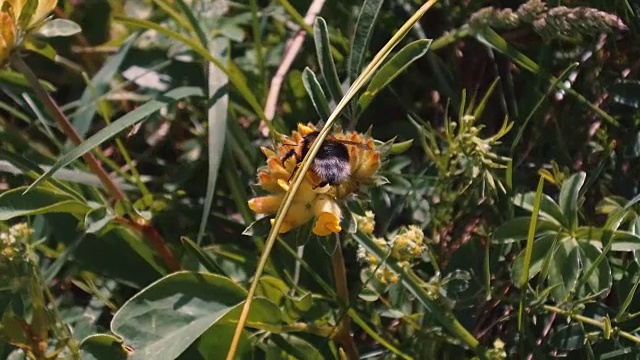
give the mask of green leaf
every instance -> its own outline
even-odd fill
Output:
[[[108,228],[99,235],[89,234],[78,244],[73,256],[76,264],[82,271],[90,271],[136,289],[143,287],[167,273],[165,266],[161,259],[139,232],[131,230],[122,226],[113,226]]]
[[[106,94],[110,87],[112,79],[116,74],[132,46],[137,37],[137,34],[132,34],[123,42],[118,51],[106,61],[100,69],[93,77],[90,84],[86,87],[81,96],[79,101],[81,105],[74,117],[72,123],[81,138],[85,137],[97,110],[99,99],[95,98]]]
[[[224,272],[214,259],[198,245],[190,239],[184,236],[180,238],[187,251],[191,253],[199,260],[200,264],[204,266],[209,272],[224,275]]]
[[[359,98],[358,103],[361,112],[365,110],[376,95],[389,84],[412,63],[426,54],[430,46],[432,41],[428,39],[420,39],[409,44],[402,49],[396,54],[376,72],[365,92]]]
[[[20,87],[23,91],[31,88],[31,86],[26,78],[21,73],[14,71],[7,67],[0,72],[0,84],[7,85],[11,85]],[[40,84],[49,92],[54,92],[58,89],[51,83],[41,79],[39,79]]]
[[[88,139],[80,145],[63,155],[54,165],[27,188],[26,192],[31,190],[40,183],[48,178],[59,169],[64,167],[101,144],[115,136],[128,127],[146,119],[149,115],[174,102],[183,98],[191,96],[203,96],[202,89],[194,87],[182,87],[171,90],[157,99],[148,102],[123,116],[106,127],[102,129]]]
[[[73,35],[78,33],[82,31],[81,27],[76,23],[70,20],[66,19],[57,18],[50,21],[46,23],[38,29],[37,34],[44,37],[48,38],[57,37],[65,37]]]
[[[589,277],[586,282],[593,293],[599,293],[606,290],[606,291],[610,290],[612,283],[612,278],[611,269],[607,260],[600,261],[600,262]],[[584,241],[577,241],[580,248],[580,258],[584,269],[588,269],[595,264],[596,260],[601,255],[601,250],[592,244]]]
[[[568,228],[572,230],[576,228],[578,224],[578,198],[580,189],[584,184],[587,175],[583,172],[578,172],[567,179],[563,182],[559,197],[559,205],[565,217],[569,221]]]
[[[411,139],[406,141],[392,144],[390,149],[389,154],[394,155],[398,155],[403,153],[410,149],[413,143],[413,139]]]
[[[314,28],[314,38],[317,55],[322,75],[332,98],[337,103],[342,99],[343,95],[333,58],[331,54],[327,25],[325,21],[322,17],[317,17]]]
[[[552,247],[556,234],[547,234],[533,242],[533,246],[527,281],[530,280],[538,274],[541,270],[546,256],[549,251],[552,251]],[[513,263],[511,275],[514,283],[516,283],[522,279],[524,275],[524,264],[526,249],[523,249],[516,258]]]
[[[168,275],[145,288],[126,302],[115,315],[111,323],[111,330],[124,339],[125,344],[135,349],[131,359],[142,359],[173,360],[181,354],[214,324],[228,324],[234,321],[239,315],[246,291],[232,280],[218,275],[183,271]],[[254,302],[249,315],[249,325],[253,322],[265,324],[279,324],[281,317],[278,308],[264,299],[258,298]]]
[[[209,65],[208,78],[209,107],[208,114],[208,172],[207,185],[204,205],[196,243],[200,244],[205,234],[207,222],[208,223],[214,196],[216,185],[224,150],[225,136],[227,130],[228,96],[228,77],[223,71],[212,65]],[[212,40],[209,46],[211,53],[215,54],[222,59],[227,56],[227,41],[223,39]]]
[[[568,238],[565,240],[561,241],[555,250],[550,266],[548,279],[550,286],[556,286],[552,292],[554,299],[558,302],[563,301],[575,287],[581,268],[579,260],[579,249],[577,241],[573,238]]]
[[[315,75],[311,69],[306,67],[303,72],[302,77],[303,83],[306,90],[313,103],[314,107],[322,120],[325,121],[329,118],[330,112],[327,99]]]
[[[640,250],[640,236],[629,232],[617,230],[613,232],[613,242],[611,250],[616,251],[635,251]],[[576,237],[587,241],[599,248],[603,248],[602,239],[604,235],[604,230],[600,228],[588,227],[579,227],[576,231]]]
[[[20,187],[3,192],[0,196],[0,221],[5,221],[16,217],[58,212],[69,213],[79,216],[83,216],[92,208],[85,203],[79,201],[74,197],[47,186],[42,186],[32,190],[28,193],[24,194],[26,187]]]
[[[492,242],[495,244],[504,244],[527,239],[529,227],[531,221],[531,217],[524,216],[526,217],[517,217],[497,227],[492,237]],[[550,232],[557,232],[560,230],[560,226],[554,222],[542,219],[538,219],[535,232],[537,238]]]
[[[128,354],[120,340],[112,335],[104,334],[94,334],[83,339],[80,345],[80,358],[84,360],[100,360],[104,359],[117,360],[125,360],[128,358]]]
[[[356,22],[354,35],[351,44],[351,51],[349,57],[348,76],[349,80],[355,79],[360,72],[370,39],[373,32],[374,26],[384,0],[365,0],[362,6],[357,22]]]
[[[554,222],[559,225],[566,227],[568,223],[559,206],[554,202],[552,198],[545,194],[542,194],[540,209],[540,214],[541,218]],[[517,206],[529,211],[533,211],[533,207],[535,196],[535,192],[531,192],[524,194],[517,194],[514,198],[513,203]]]

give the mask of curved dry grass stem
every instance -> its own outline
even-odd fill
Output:
[[[279,229],[282,225],[286,214],[293,201],[294,196],[300,186],[305,175],[310,168],[312,162],[333,125],[340,114],[361,88],[370,80],[372,76],[392,50],[404,37],[413,26],[438,0],[429,0],[418,9],[411,18],[407,20],[388,42],[374,57],[371,62],[356,79],[334,110],[319,134],[316,140],[303,160],[301,168],[297,172],[276,216],[275,221],[268,237],[257,267],[255,275],[250,287],[238,321],[226,360],[234,359],[238,344],[248,316],[253,297],[256,291],[259,279],[263,271],[270,253],[274,245]]]

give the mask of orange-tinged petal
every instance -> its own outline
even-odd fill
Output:
[[[282,201],[282,196],[272,195],[267,196],[257,197],[252,199],[248,201],[248,205],[250,209],[256,213],[261,214],[271,214],[277,212],[278,209]]]
[[[8,57],[14,45],[15,41],[15,25],[13,20],[9,14],[2,12],[0,15],[0,65],[4,63]]]

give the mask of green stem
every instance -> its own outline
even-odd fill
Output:
[[[48,93],[42,86],[36,76],[28,66],[22,59],[20,53],[16,52],[10,58],[10,62],[15,69],[22,73],[30,84],[34,92],[63,132],[75,145],[80,145],[82,140],[72,125]],[[83,158],[92,171],[100,180],[105,187],[114,198],[118,200],[123,200],[127,198],[124,193],[107,174],[91,152],[84,154]]]

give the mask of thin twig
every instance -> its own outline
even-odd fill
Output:
[[[283,59],[276,73],[271,81],[266,103],[264,111],[266,119],[270,121],[274,118],[276,110],[280,90],[285,77],[302,46],[306,33],[303,29],[298,29],[287,42],[284,53]],[[304,19],[305,23],[311,26],[324,5],[325,0],[314,0],[309,7]],[[268,129],[262,123],[261,124],[261,129]]]
[[[25,76],[39,100],[41,101],[51,116],[56,122],[65,135],[76,145],[80,145],[83,141],[72,125],[48,93],[42,86],[36,76],[28,66],[22,59],[20,54],[16,52],[11,56],[10,60],[13,67]],[[91,170],[99,179],[112,196],[117,200],[123,200],[127,198],[125,194],[115,183],[109,176],[92,153],[89,152],[83,155],[83,158]]]

